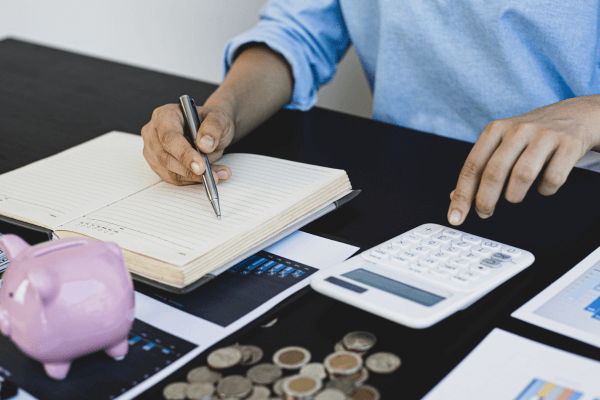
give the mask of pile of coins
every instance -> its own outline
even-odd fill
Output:
[[[236,345],[215,350],[207,356],[207,366],[200,366],[189,371],[186,382],[174,382],[165,387],[163,393],[165,400],[215,400],[219,399],[276,400],[379,400],[381,396],[376,388],[366,384],[370,373],[387,374],[394,372],[400,367],[401,359],[393,353],[381,352],[370,355],[363,362],[363,358],[376,342],[376,338],[371,332],[350,332],[334,346],[334,352],[325,357],[323,363],[311,362],[311,353],[305,348],[294,346],[286,347],[276,351],[272,358],[272,363],[260,363],[263,358],[263,351],[256,346]],[[222,371],[233,369],[239,370],[239,367],[249,367],[244,376],[240,374],[224,376]]]

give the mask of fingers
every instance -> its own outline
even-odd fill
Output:
[[[539,193],[546,196],[554,194],[564,183],[576,163],[585,153],[581,148],[581,144],[575,140],[566,137],[560,144],[558,148],[548,164],[540,182],[538,188]]]
[[[479,139],[474,146],[461,170],[456,189],[454,190],[448,214],[448,219],[451,225],[460,225],[464,220],[469,210],[476,193],[482,173],[488,161],[501,142],[501,136],[494,127],[494,122],[486,126]],[[501,121],[494,121],[497,123]]]
[[[197,109],[202,120],[196,139],[196,144],[200,150],[207,154],[211,153],[217,149],[218,149],[222,138],[228,135],[230,129],[232,128],[230,119],[223,113],[202,107]]]

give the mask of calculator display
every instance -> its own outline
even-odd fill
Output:
[[[353,280],[398,296],[415,302],[425,306],[432,306],[445,299],[445,298],[397,281],[371,272],[364,269],[357,269],[342,275],[343,276]]]

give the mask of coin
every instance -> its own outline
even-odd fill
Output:
[[[217,386],[217,393],[220,398],[226,397],[243,398],[248,396],[252,391],[252,382],[247,378],[240,375],[232,375],[226,377],[221,380]]]
[[[212,383],[204,382],[202,383],[194,383],[190,384],[187,388],[187,398],[190,400],[212,400],[215,389]]]
[[[287,378],[284,382],[282,388],[284,393],[288,396],[295,398],[302,398],[313,395],[320,391],[322,387],[322,383],[320,379],[310,376],[297,375]]]
[[[367,368],[373,372],[382,374],[386,374],[391,373],[397,370],[401,366],[401,361],[399,357],[394,354],[387,352],[380,352],[371,355],[367,358],[365,363]]]
[[[208,355],[207,360],[208,365],[212,368],[218,370],[230,368],[239,364],[242,360],[242,355],[241,351],[237,348],[233,347],[226,347],[215,350]]]
[[[263,357],[263,350],[260,348],[256,346],[252,345],[248,345],[243,347],[250,353],[250,357],[248,360],[244,359],[241,364],[241,365],[245,366],[249,366],[254,365],[261,361]]]
[[[328,373],[334,375],[352,375],[359,371],[362,367],[362,358],[358,355],[352,352],[346,352],[336,352],[331,354],[326,357],[323,363]]]
[[[281,378],[277,380],[276,380],[273,385],[273,392],[278,396],[284,396],[284,394],[282,388],[284,381],[287,378]]]
[[[276,318],[272,320],[263,325],[259,326],[262,328],[269,328],[273,326],[278,322],[278,318]]]
[[[311,363],[303,366],[300,371],[300,375],[313,376],[318,378],[322,380],[326,378],[327,374],[323,365],[324,364],[318,363]]]
[[[358,387],[357,387],[351,397],[352,400],[379,400],[381,396],[380,395],[379,391],[375,388],[371,386],[367,385],[363,385]]]
[[[187,396],[187,389],[189,385],[187,382],[177,382],[169,384],[165,387],[163,391],[163,395],[166,400],[185,400]]]
[[[355,387],[354,383],[348,378],[346,377],[344,378],[330,380],[326,385],[326,389],[337,389],[341,391],[347,395],[350,396],[354,393]]]
[[[297,369],[301,367],[309,362],[311,358],[311,353],[307,350],[301,347],[295,346],[289,346],[291,347],[286,347],[279,350],[273,355],[273,363],[281,368],[286,369]]]
[[[252,393],[248,398],[247,396],[247,400],[268,400],[270,396],[271,392],[266,386],[258,385],[257,385],[253,387],[253,389]]]
[[[330,388],[324,390],[315,397],[315,400],[346,400],[348,399],[345,393],[338,389]]]
[[[244,365],[244,362],[246,362],[250,360],[252,356],[250,349],[246,346],[241,345],[237,342],[233,347],[237,348],[242,354],[242,359],[240,363],[240,365]]]
[[[367,351],[375,345],[376,341],[376,336],[369,332],[361,331],[357,331],[346,334],[342,340],[344,347],[352,351]]]
[[[252,381],[257,384],[267,385],[272,383],[276,380],[282,376],[282,371],[279,367],[272,364],[267,363],[263,363],[255,366],[251,368],[247,371],[247,377]]]
[[[217,382],[222,376],[222,374],[218,372],[212,371],[209,367],[205,366],[201,366],[193,369],[189,372],[187,376],[187,380],[191,383],[202,383],[207,382],[213,384]]]
[[[337,342],[334,347],[334,351],[338,352],[339,351],[350,351],[358,354],[362,356],[368,352],[366,351],[359,351],[348,349],[343,345],[342,341],[338,342]]]

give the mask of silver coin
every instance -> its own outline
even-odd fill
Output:
[[[371,386],[367,385],[363,385],[355,388],[355,390],[351,397],[354,400],[361,400],[365,399],[374,400],[380,400],[381,397],[379,391],[375,388]]]
[[[355,351],[367,351],[373,347],[377,341],[376,336],[371,333],[363,331],[356,331],[346,334],[342,340],[344,347],[350,350]]]
[[[246,346],[241,345],[237,342],[233,347],[237,348],[242,354],[242,359],[239,365],[243,365],[245,361],[246,362],[250,360],[252,355],[251,354],[250,349]]]
[[[244,346],[246,351],[250,352],[250,357],[247,361],[244,357],[244,359],[241,364],[241,365],[245,366],[249,366],[254,365],[261,361],[263,357],[264,354],[262,349],[257,346],[251,345],[246,345],[248,346]]]
[[[347,378],[343,378],[331,380],[326,384],[326,389],[338,389],[344,393],[348,396],[350,396],[354,393],[355,387],[354,383],[350,379],[346,377]]]
[[[283,390],[282,388],[284,381],[287,378],[281,378],[277,380],[276,380],[273,385],[273,391],[275,394],[276,395],[280,397],[284,396]]]
[[[322,381],[316,377],[299,375],[295,375],[287,378],[284,380],[282,388],[284,393],[288,396],[292,398],[302,398],[314,395],[320,391],[322,387]]]
[[[263,363],[255,366],[251,368],[247,371],[247,377],[253,382],[257,384],[266,385],[270,384],[282,376],[282,371],[279,367],[272,364],[267,363]]]
[[[188,372],[187,376],[187,380],[191,383],[202,383],[207,382],[213,384],[217,382],[222,377],[221,373],[212,370],[206,366],[202,366],[193,369]]]
[[[248,398],[247,396],[247,400],[268,400],[270,396],[271,392],[266,386],[258,385],[257,385],[253,387],[253,389],[252,393]]]
[[[300,375],[304,375],[313,376],[318,378],[322,380],[326,378],[327,374],[323,365],[324,364],[318,363],[310,363],[303,366],[300,371]]]
[[[278,321],[278,319],[276,318],[272,320],[265,324],[260,326],[262,328],[269,328],[275,325]]]
[[[324,390],[315,397],[315,400],[347,400],[348,398],[346,394],[340,390],[338,389],[333,388],[329,388]]]
[[[233,347],[226,347],[215,350],[209,354],[207,358],[207,362],[210,367],[218,370],[230,368],[239,364],[242,360],[242,355],[241,351],[237,348]]]
[[[252,382],[247,378],[240,375],[232,375],[226,377],[221,380],[217,386],[217,393],[220,398],[226,397],[243,398],[248,396],[252,391]]]
[[[335,343],[334,350],[335,352],[344,351],[349,351],[353,352],[362,356],[366,354],[368,352],[366,351],[359,351],[345,348],[342,341]]]
[[[190,400],[212,400],[215,389],[212,383],[204,382],[202,383],[194,383],[190,384],[187,388],[187,398]]]
[[[367,369],[363,367],[356,377],[351,379],[357,386],[360,385],[364,384],[369,378],[369,373]]]
[[[187,382],[176,382],[168,385],[163,389],[163,395],[166,400],[185,400],[187,397],[187,389],[189,385]]]
[[[311,357],[311,353],[306,349],[301,347],[295,346],[290,346],[281,349],[276,352],[273,356],[273,363],[281,368],[286,369],[297,369],[310,362]]]
[[[401,363],[401,359],[393,353],[384,352],[380,352],[370,355],[366,360],[365,364],[368,369],[375,373],[386,374],[391,373],[395,371],[400,367]]]
[[[353,375],[361,370],[363,362],[361,356],[353,352],[345,351],[341,352],[336,352],[331,354],[326,357],[323,363],[327,372],[332,375]]]

